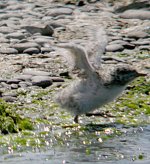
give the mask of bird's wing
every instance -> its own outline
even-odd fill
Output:
[[[106,53],[105,52],[105,49],[107,45],[108,40],[107,39],[107,35],[103,27],[91,27],[93,28],[89,30],[89,32],[91,35],[91,36],[90,40],[86,46],[87,52],[89,57],[89,61],[91,64],[95,69],[99,69],[101,65],[101,58],[102,54]]]
[[[77,73],[78,73],[80,77],[85,77],[83,78],[91,76],[95,71],[91,65],[88,60],[87,53],[85,49],[83,47],[73,43],[61,43],[56,45],[59,46],[57,47],[67,50],[65,53],[63,52],[64,55],[67,59],[69,64],[72,64],[73,68],[76,72]]]

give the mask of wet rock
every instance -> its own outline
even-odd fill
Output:
[[[68,8],[61,7],[59,8],[53,8],[49,9],[49,11],[45,14],[48,16],[56,17],[60,15],[71,15],[73,11],[72,9]]]
[[[112,52],[121,51],[125,48],[120,44],[110,44],[112,45],[107,45],[106,47],[106,51],[108,52]]]
[[[22,52],[24,53],[31,54],[29,55],[36,54],[37,54],[41,51],[37,48],[29,48],[27,49],[26,49]]]
[[[32,84],[40,87],[45,88],[51,85],[52,85],[52,81],[50,77],[48,76],[34,76],[30,79],[32,80]]]
[[[0,53],[3,54],[18,54],[18,50],[17,50],[14,48],[7,47],[3,47],[1,48],[0,49]]]
[[[23,74],[35,76],[50,76],[51,74],[51,73],[43,71],[38,71],[30,69],[24,69],[23,72]]]
[[[120,15],[121,18],[130,19],[139,19],[143,20],[148,19],[149,21],[150,17],[150,11],[145,10],[141,10],[137,9],[139,10],[128,10],[124,12],[121,14]]]
[[[19,53],[21,53],[25,50],[31,48],[35,48],[40,49],[40,45],[36,43],[32,42],[27,42],[23,43],[18,43],[13,45],[12,47],[18,50]]]

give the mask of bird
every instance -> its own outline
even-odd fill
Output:
[[[83,114],[88,114],[89,112],[93,112],[96,108],[97,109],[114,100],[124,91],[128,84],[136,78],[140,76],[146,76],[146,74],[142,72],[137,71],[134,67],[127,64],[118,65],[112,69],[113,70],[108,71],[101,69],[98,71],[91,65],[89,60],[88,55],[84,47],[81,46],[74,43],[59,43],[57,46],[62,49],[67,49],[65,50],[69,51],[71,56],[74,61],[74,69],[78,74],[78,78],[73,81],[66,87],[61,90],[57,95],[55,99],[56,101],[61,107],[66,109],[74,115],[74,121],[75,123],[79,123],[79,116]]]

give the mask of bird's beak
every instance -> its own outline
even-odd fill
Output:
[[[138,72],[138,76],[147,76],[147,74],[143,72]]]

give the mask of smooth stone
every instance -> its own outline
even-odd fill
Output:
[[[17,93],[11,92],[5,92],[1,94],[3,95],[1,96],[6,96],[17,97]]]
[[[38,71],[30,69],[24,69],[23,72],[23,74],[35,76],[49,76],[52,75],[48,72],[42,71]]]
[[[31,54],[29,55],[36,54],[37,54],[41,51],[37,48],[29,48],[27,49],[26,49],[22,52],[24,53]]]
[[[149,36],[149,34],[143,31],[133,31],[128,33],[127,32],[126,37],[131,38],[139,39],[140,38],[145,38]]]
[[[25,50],[29,48],[36,48],[40,49],[40,45],[36,43],[32,42],[27,42],[23,43],[18,43],[13,45],[13,48],[17,49],[19,53],[21,53]]]
[[[131,43],[139,46],[140,45],[150,45],[150,40],[139,40],[135,41],[131,42]]]
[[[14,79],[9,79],[8,81],[7,79],[7,84],[17,84],[22,80]]]
[[[108,52],[112,52],[121,51],[125,48],[121,45],[119,44],[110,44],[112,45],[107,45],[106,47],[106,51]]]
[[[17,100],[17,98],[16,97],[8,96],[4,96],[1,98],[7,102],[13,102]]]
[[[3,54],[18,54],[18,50],[14,49],[16,48],[3,47],[1,48],[0,49],[0,53]]]
[[[23,33],[17,32],[13,32],[15,33],[11,33],[6,36],[7,39],[12,39],[10,38],[15,39],[19,39],[20,40],[25,38],[25,35]]]
[[[0,29],[0,33],[6,34],[11,33],[15,32],[14,31],[12,28],[5,26],[1,26]]]
[[[53,27],[49,25],[44,26],[46,27],[41,27],[41,25],[37,25],[39,26],[24,26],[23,28],[27,30],[30,34],[40,33],[42,35],[48,36],[52,36],[52,35],[54,32]]]
[[[150,51],[150,46],[148,45],[145,45],[137,47],[141,50],[145,50]]]
[[[150,11],[144,10],[137,9],[139,10],[134,9],[136,10],[127,10],[121,14],[120,15],[121,18],[130,19],[139,19],[143,20],[150,19]]]
[[[3,37],[3,39],[0,35],[0,43],[9,43],[9,40]]]
[[[19,84],[20,87],[25,88],[33,85],[32,84],[32,83],[24,81],[21,81]]]
[[[46,12],[46,16],[50,16],[55,17],[61,15],[71,15],[73,11],[72,9],[68,8],[61,7],[59,8],[53,8],[49,9],[47,13]]]
[[[52,81],[50,77],[48,76],[34,76],[30,79],[32,80],[32,84],[40,87],[45,88],[51,85],[52,85]]]
[[[0,83],[3,82],[7,83],[6,82],[8,81],[4,79],[1,79],[0,77]]]
[[[51,80],[54,82],[64,82],[64,79],[60,77],[51,77]]]
[[[11,84],[11,89],[18,89],[19,86],[16,84]]]
[[[56,50],[53,49],[55,48],[50,47],[52,48],[46,47],[42,47],[41,49],[41,53],[48,53]]]
[[[33,75],[28,75],[21,74],[21,75],[16,76],[18,77],[14,77],[19,80],[28,81],[30,81],[32,76]],[[19,84],[20,84],[20,83],[19,82]]]

